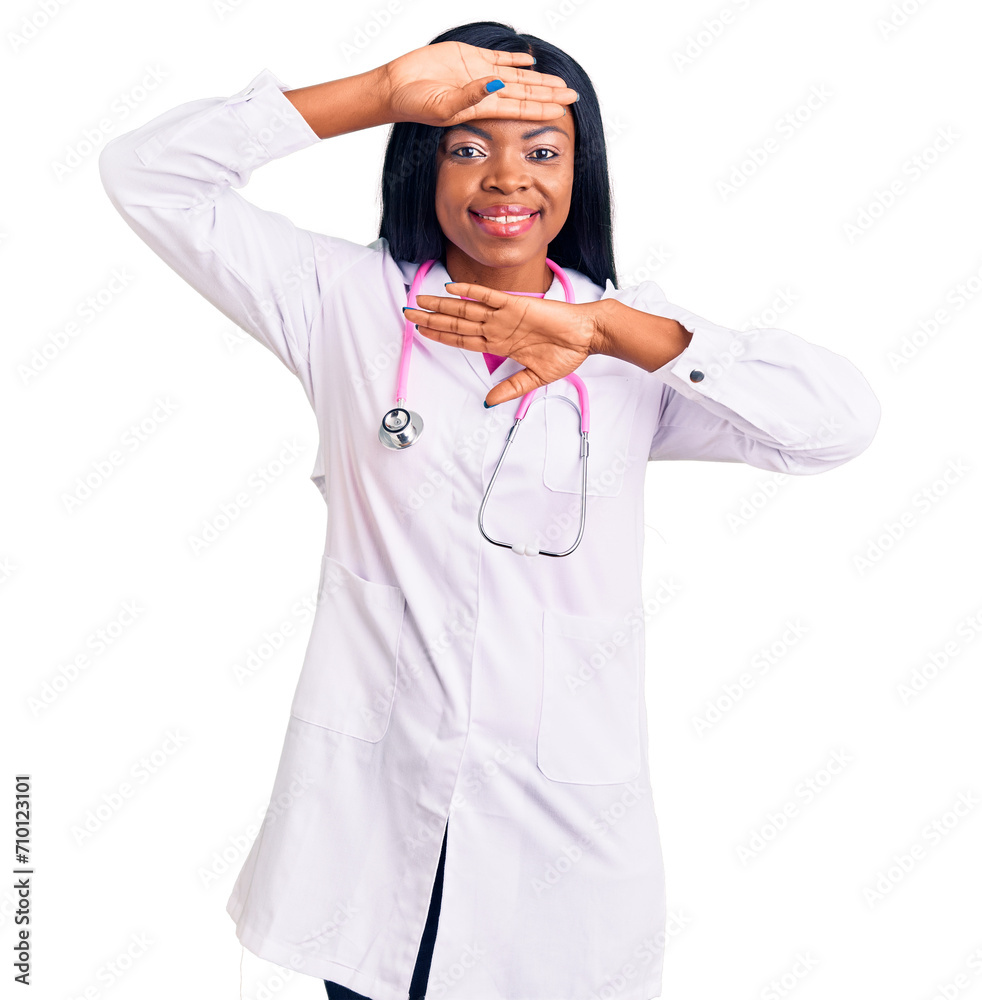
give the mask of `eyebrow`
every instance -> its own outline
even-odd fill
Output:
[[[488,132],[475,126],[465,123],[447,127],[444,134],[460,129],[463,129],[475,134],[489,141],[493,141],[493,136]],[[552,131],[558,132],[569,138],[568,132],[556,126],[546,125],[526,132],[521,135],[521,139],[527,140],[547,132]]]

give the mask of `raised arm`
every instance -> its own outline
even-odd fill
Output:
[[[738,331],[719,326],[667,301],[659,285],[647,280],[634,288],[614,290],[610,285],[596,307],[599,350],[644,368],[660,396],[659,416],[650,447],[649,460],[683,459],[740,462],[764,469],[795,474],[817,473],[836,467],[857,456],[870,445],[879,423],[880,405],[867,381],[849,359],[786,331],[772,328]]]
[[[292,372],[305,379],[311,328],[321,303],[334,281],[358,258],[374,251],[355,243],[301,229],[284,216],[253,205],[234,190],[246,184],[256,167],[316,143],[319,137],[284,92],[285,86],[266,68],[232,97],[196,100],[163,113],[141,127],[108,142],[99,158],[100,175],[110,200],[137,235],[178,274],[236,324],[273,351]],[[378,123],[383,116],[378,104],[377,70],[322,85],[321,102],[336,101],[332,114],[338,133]],[[331,134],[324,114],[319,115],[323,133]]]
[[[165,112],[139,128],[109,141],[98,158],[101,178],[110,200],[137,235],[166,263],[230,319],[270,349],[309,387],[309,348],[312,329],[335,282],[357,261],[382,249],[300,229],[284,216],[258,208],[237,193],[257,167],[329,137],[388,122],[413,121],[440,126],[477,117],[552,118],[577,97],[560,78],[529,70],[531,55],[478,48],[457,41],[420,47],[380,67],[355,76],[290,91],[266,68],[232,97],[197,100]],[[495,78],[505,86],[490,94],[486,87]]]

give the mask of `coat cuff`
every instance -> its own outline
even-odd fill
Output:
[[[252,170],[271,160],[279,158],[321,141],[317,135],[282,91],[293,89],[282,82],[270,71],[265,68],[241,90],[214,107],[213,112],[225,108],[233,109],[233,119],[226,118],[220,127],[230,127],[235,122],[240,136],[237,142],[228,144],[242,156],[229,158],[226,165],[246,179]],[[159,128],[134,150],[141,163],[148,167],[187,124],[184,119],[178,119],[173,123]],[[190,119],[195,125],[199,119]]]
[[[228,98],[226,103],[232,106],[253,140],[264,149],[269,160],[281,157],[321,141],[317,135],[289,99],[283,96],[283,91],[295,89],[281,81],[269,69],[264,68],[244,89]]]

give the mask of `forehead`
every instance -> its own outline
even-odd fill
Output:
[[[479,119],[445,128],[442,138],[447,141],[475,135],[490,142],[500,141],[507,142],[520,140],[524,141],[543,136],[550,136],[555,140],[563,138],[571,139],[573,133],[572,116],[564,116],[557,120],[536,122],[522,119]]]

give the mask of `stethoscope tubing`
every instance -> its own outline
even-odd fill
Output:
[[[560,552],[539,549],[528,543],[509,543],[492,538],[484,529],[483,516],[493,487],[503,462],[531,405],[537,397],[539,386],[523,395],[502,451],[496,464],[481,504],[478,518],[479,528],[484,538],[493,544],[509,548],[524,555],[566,556],[576,549],[583,537],[586,512],[587,466],[589,450],[588,436],[590,421],[589,396],[583,380],[573,372],[564,377],[576,387],[579,407],[567,396],[548,397],[562,399],[577,410],[580,420],[580,454],[581,464],[580,517],[577,537],[570,547]],[[395,399],[396,408],[387,413],[380,431],[380,440],[390,448],[399,448],[411,445],[422,431],[422,418],[405,407],[409,372],[416,325],[407,318],[405,323]],[[435,258],[422,263],[418,268],[409,289],[408,300],[410,308],[417,308],[416,294],[425,276],[437,261]],[[561,267],[547,257],[546,262],[561,282],[567,303],[575,303],[575,298],[570,281]]]

